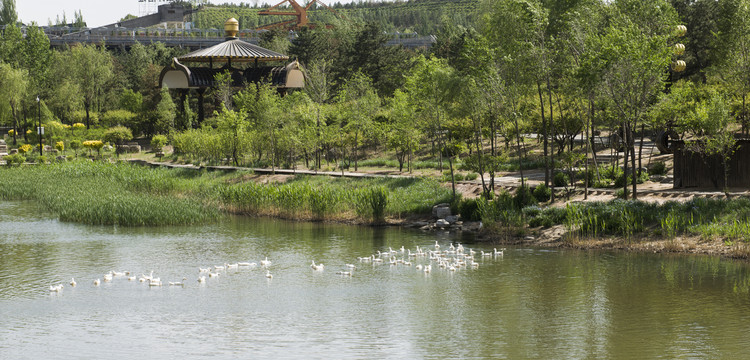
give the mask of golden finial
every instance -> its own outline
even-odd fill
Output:
[[[239,25],[238,21],[234,18],[230,18],[230,19],[226,21],[224,26],[225,30],[225,34],[227,38],[236,38],[239,31]]]

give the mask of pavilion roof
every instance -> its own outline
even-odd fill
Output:
[[[227,40],[214,46],[189,53],[178,58],[179,61],[190,62],[207,62],[214,61],[249,62],[256,61],[260,62],[277,61],[284,61],[290,59],[286,55],[272,51],[236,38],[227,38]]]

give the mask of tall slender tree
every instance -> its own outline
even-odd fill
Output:
[[[15,25],[18,21],[18,17],[16,9],[16,5],[15,0],[2,0],[2,8],[0,11],[0,25]]]

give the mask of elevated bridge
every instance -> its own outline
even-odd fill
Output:
[[[104,28],[84,29],[74,32],[67,32],[68,28],[44,27],[45,31],[49,37],[51,46],[57,48],[68,46],[78,43],[99,45],[103,44],[108,48],[128,48],[137,42],[144,44],[161,42],[170,47],[177,47],[195,50],[212,46],[224,41],[224,29],[186,29],[142,28],[131,29],[125,28]],[[393,38],[386,44],[391,46],[400,45],[412,49],[429,49],[435,41],[435,36],[418,36],[414,34],[393,34]],[[241,40],[252,43],[257,45],[264,30],[241,30],[238,36]],[[295,34],[291,34],[290,39],[294,38]]]

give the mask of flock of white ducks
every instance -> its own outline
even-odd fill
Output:
[[[474,260],[477,254],[483,259],[495,259],[503,257],[505,249],[494,249],[490,252],[482,251],[478,254],[472,249],[467,250],[459,243],[456,247],[451,243],[448,249],[440,251],[440,244],[436,241],[433,247],[416,247],[415,251],[402,247],[398,250],[389,247],[387,251],[378,251],[374,254],[357,258],[360,263],[368,263],[374,266],[387,263],[393,266],[413,266],[418,271],[428,274],[435,268],[450,272],[454,272],[464,268],[477,269],[480,264]],[[137,281],[146,284],[150,287],[159,287],[164,285],[159,277],[155,277],[153,269],[148,275],[132,276],[129,271],[118,272],[113,270],[103,275],[102,279],[98,278],[92,281],[93,286],[100,286],[102,282],[111,282],[116,278],[126,278],[130,282]],[[254,262],[239,262],[231,264],[216,265],[207,267],[199,267],[197,282],[203,285],[210,278],[219,277],[223,271],[258,268],[258,264]],[[348,262],[343,269],[335,272],[335,274],[347,277],[353,276],[357,266]],[[273,263],[267,257],[260,261],[260,267],[266,270],[265,277],[270,280],[273,276],[268,268]],[[309,267],[315,272],[325,272],[325,265],[317,263],[313,260]],[[188,278],[183,276],[181,281],[170,281],[166,283],[170,286],[185,286]],[[49,292],[58,293],[63,290],[63,284],[50,285]],[[71,277],[70,286],[75,287],[77,282]]]
[[[452,272],[465,268],[478,269],[480,264],[475,261],[476,252],[471,249],[466,250],[462,244],[455,246],[451,243],[448,249],[440,251],[440,244],[436,241],[432,249],[427,247],[423,248],[417,246],[414,252],[410,249],[406,249],[402,246],[399,250],[395,250],[389,247],[388,251],[383,252],[378,250],[376,254],[364,257],[358,257],[358,260],[363,263],[371,263],[374,265],[382,264],[387,262],[392,266],[411,266],[415,264],[415,269],[426,274],[432,272],[434,264],[439,269],[443,269]],[[480,251],[482,257],[500,258],[503,257],[505,249],[495,249],[491,252]],[[347,264],[353,268],[353,265]]]

